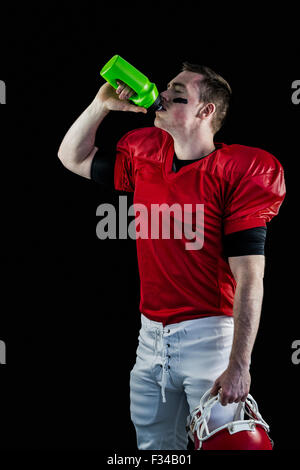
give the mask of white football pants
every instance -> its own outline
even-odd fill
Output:
[[[165,326],[161,323],[149,320],[142,313],[136,362],[130,374],[130,406],[131,418],[136,430],[138,450],[186,450],[188,441],[185,425],[187,417],[199,403],[201,396],[212,386],[215,381],[227,367],[233,339],[233,318],[226,316],[214,316],[190,320]],[[223,406],[218,403],[213,407],[208,429],[212,430],[233,419],[237,405],[236,403]]]

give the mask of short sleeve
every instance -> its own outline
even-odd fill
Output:
[[[276,167],[264,173],[256,174],[245,177],[240,177],[238,181],[232,187],[225,202],[223,225],[225,235],[235,232],[256,227],[263,227],[277,214],[284,199],[286,192],[283,169],[278,161]]]
[[[134,180],[133,165],[133,161],[128,142],[127,138],[128,134],[127,132],[118,142],[116,148],[116,157],[114,169],[114,185],[116,190],[131,192],[134,192],[134,186],[135,188]]]

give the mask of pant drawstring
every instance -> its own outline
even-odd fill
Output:
[[[165,390],[167,379],[167,370],[168,366],[167,361],[168,358],[164,347],[163,340],[161,332],[161,330],[157,328],[155,328],[155,355],[159,354],[158,353],[158,338],[160,338],[161,342],[161,351],[163,359],[162,366],[162,373],[161,388],[162,400],[164,404],[166,401]]]
[[[165,357],[162,367],[162,381],[161,388],[162,398],[162,402],[165,403],[166,401],[165,390],[167,379],[167,365],[166,363],[167,361]]]
[[[155,333],[155,357],[157,354],[158,350],[157,348],[158,338],[160,335],[160,330],[156,328],[154,331]]]

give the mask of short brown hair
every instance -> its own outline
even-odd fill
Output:
[[[206,66],[184,62],[182,65],[182,71],[189,71],[201,74],[204,78],[199,81],[199,88],[200,92],[199,101],[206,103],[214,103],[216,107],[215,115],[212,120],[212,129],[215,134],[222,126],[225,120],[229,106],[232,92],[231,88],[226,80],[224,79],[210,68]]]

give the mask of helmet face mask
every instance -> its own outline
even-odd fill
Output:
[[[209,430],[209,421],[212,409],[215,404],[219,402],[219,395],[215,396],[210,396],[210,389],[202,396],[199,404],[188,417],[187,422],[187,429],[189,436],[194,443],[196,450],[272,450],[273,444],[268,434],[269,430],[269,426],[263,419],[258,410],[257,403],[249,393],[245,402],[239,402],[233,421],[227,423],[213,430]],[[245,418],[246,414],[249,419]]]

